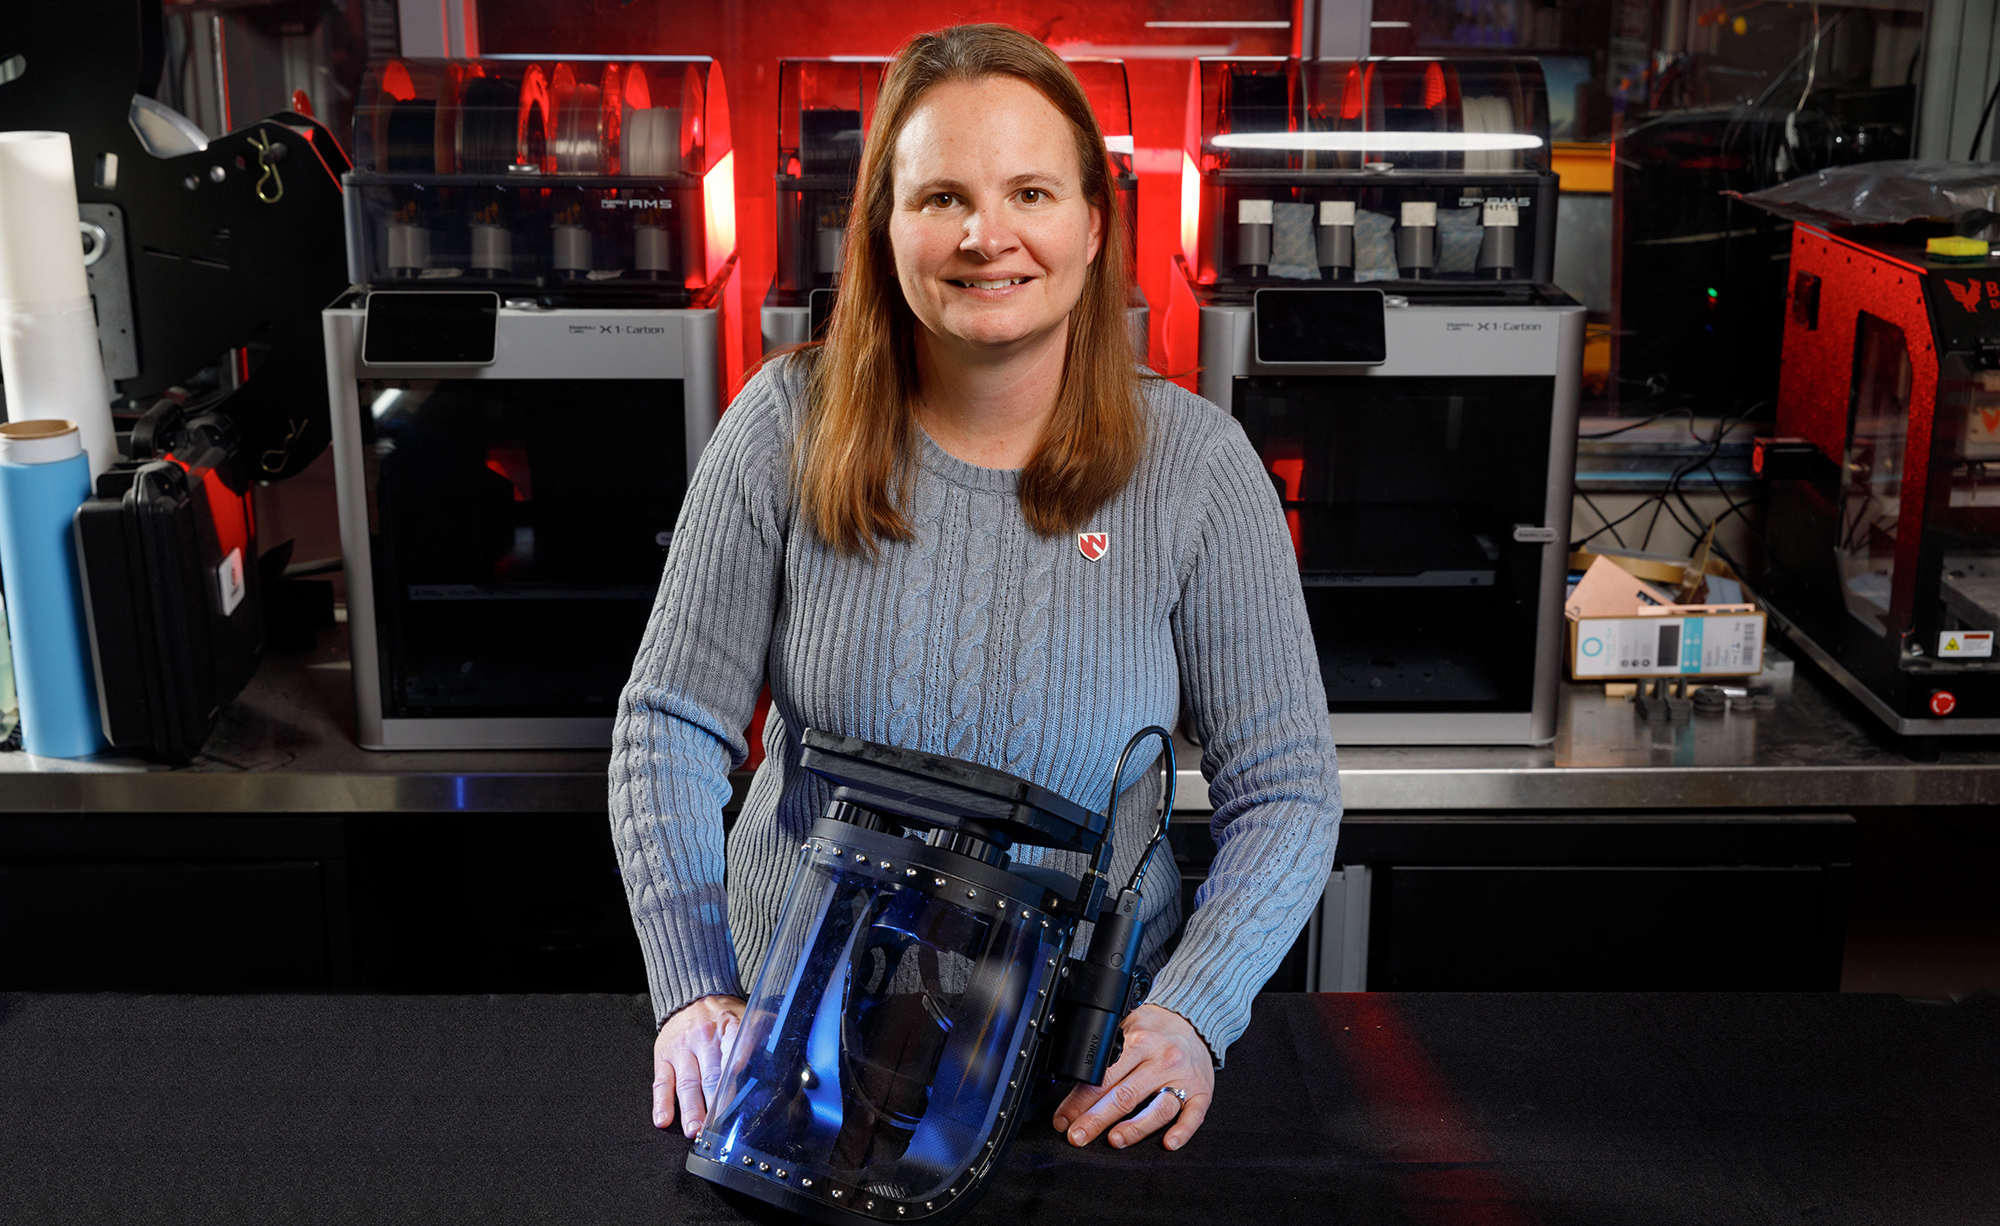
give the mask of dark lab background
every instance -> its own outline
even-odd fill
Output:
[[[1368,50],[1377,55],[1528,54],[1543,62],[1564,196],[1556,281],[1591,309],[1585,368],[1587,431],[1624,431],[1579,460],[1579,537],[1681,483],[1671,428],[1713,437],[1695,506],[1719,516],[1748,485],[1748,439],[1769,416],[1788,231],[1720,193],[1764,187],[1826,164],[1992,150],[1972,147],[1978,99],[1919,89],[1944,19],[1963,20],[1965,4],[1855,4],[1720,4],[1696,0],[1376,0]],[[339,989],[402,992],[643,991],[644,978],[602,812],[307,815],[137,812],[120,816],[10,815],[0,827],[0,985],[6,989],[196,991]],[[2000,897],[1987,878],[1999,838],[1990,807],[1868,810],[1780,904],[1801,945],[1629,982],[1640,951],[1690,924],[1664,880],[1580,874],[1437,905],[1421,872],[1378,887],[1377,914],[1424,913],[1428,929],[1404,923],[1397,987],[1745,987],[1727,976],[1763,957],[1794,964],[1840,950],[1836,968],[1797,984],[1940,997],[2000,985]],[[366,62],[405,52],[411,13],[438,12],[434,54],[698,54],[715,56],[727,81],[741,254],[734,294],[745,365],[758,357],[757,309],[775,272],[777,63],[783,56],[882,55],[945,16],[920,3],[685,4],[670,0],[400,4],[393,0],[165,3],[161,98],[215,137],[304,100],[344,140]],[[1132,91],[1141,287],[1153,304],[1149,353],[1158,369],[1190,376],[1196,347],[1164,309],[1180,234],[1180,172],[1190,59],[1200,55],[1285,55],[1299,51],[1305,11],[1287,0],[1098,0],[1092,3],[961,3],[948,19],[1010,21],[1070,55],[1124,58]],[[339,555],[330,454],[296,477],[258,492],[262,534],[308,560]],[[1495,923],[1517,952],[1502,982],[1478,982],[1447,934]],[[1176,829],[1174,848],[1190,901],[1214,849],[1199,818]],[[1758,512],[1749,498],[1718,533],[1752,559]],[[1311,952],[1301,939],[1270,987],[1301,990]],[[1768,900],[1708,919],[1769,931]],[[1647,543],[1664,550],[1687,545],[1655,511]],[[294,661],[327,662],[325,639],[288,648]],[[1615,905],[1630,923],[1592,926],[1577,918]],[[1845,910],[1844,930],[1809,918]]]

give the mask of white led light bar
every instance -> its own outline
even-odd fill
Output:
[[[1344,132],[1309,132],[1231,133],[1216,135],[1210,143],[1221,149],[1378,152],[1431,152],[1515,150],[1541,148],[1543,140],[1536,135],[1509,133],[1383,132]]]

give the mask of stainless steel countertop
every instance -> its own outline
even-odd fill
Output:
[[[2000,803],[2000,738],[1945,741],[1938,763],[1912,763],[1826,680],[1801,665],[1799,678],[1774,712],[1695,717],[1690,725],[1645,724],[1629,701],[1605,698],[1598,686],[1565,686],[1557,739],[1548,747],[1347,747],[1340,754],[1345,804],[1351,814],[1427,811],[1475,816],[1501,810],[1756,809]],[[189,767],[172,770],[115,754],[74,762],[0,753],[0,813],[600,812],[605,802],[605,752],[366,752],[354,745],[350,678],[343,632],[324,635],[325,647],[305,657],[269,659],[244,694],[226,713],[203,755]],[[1195,750],[1182,746],[1179,808],[1200,812],[1209,805]]]

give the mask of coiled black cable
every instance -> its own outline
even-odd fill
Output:
[[[1170,822],[1177,778],[1174,750],[1170,733],[1160,726],[1148,726],[1132,736],[1120,754],[1114,767],[1106,824],[1107,837],[1114,833],[1120,781],[1130,752],[1149,736],[1157,736],[1162,746],[1161,760],[1165,775],[1162,803],[1155,832],[1137,864],[1126,889],[1136,891],[1155,853],[1165,838]]]

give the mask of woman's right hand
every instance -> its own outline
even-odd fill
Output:
[[[676,1101],[684,1134],[692,1139],[702,1128],[721,1078],[724,1058],[745,1010],[745,1000],[731,996],[713,995],[698,999],[670,1016],[658,1035],[654,1049],[653,1122],[659,1129],[671,1126],[676,1118]]]

